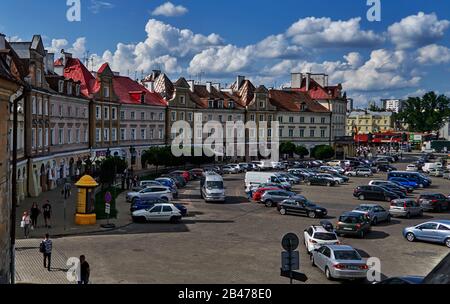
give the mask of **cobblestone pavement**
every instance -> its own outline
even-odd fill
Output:
[[[42,240],[36,239],[29,239],[25,240],[18,240],[16,246],[16,284],[69,284],[69,282],[66,275],[69,268],[66,264],[68,257],[60,250],[54,247],[52,254],[51,269],[50,273],[46,268],[43,267],[43,255],[39,251],[39,245]]]

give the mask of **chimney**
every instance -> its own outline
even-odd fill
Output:
[[[302,74],[300,73],[291,73],[291,88],[294,89],[300,89],[301,87],[302,78]]]
[[[62,53],[63,65],[65,67],[67,63],[68,59],[72,58],[72,54],[64,51],[64,49],[62,49],[61,52]]]
[[[245,76],[237,76],[237,83],[236,90],[240,90],[241,87],[243,82],[245,81]]]
[[[187,81],[190,87],[191,92],[194,92],[195,88],[195,85],[194,80],[189,80]]]
[[[54,57],[54,53],[47,53],[45,58],[46,70],[51,73],[54,73],[54,61],[55,61]]]
[[[209,94],[210,92],[211,94],[212,88],[212,82],[206,82],[206,88]]]
[[[306,91],[309,91],[310,89],[311,77],[311,73],[306,73]]]
[[[6,49],[6,44],[5,35],[2,33],[0,33],[0,50]]]

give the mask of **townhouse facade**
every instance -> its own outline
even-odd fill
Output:
[[[347,119],[346,128],[346,132],[347,136],[352,136],[355,134],[364,134],[386,132],[393,131],[394,127],[393,112],[384,112],[362,111],[353,111],[348,115]]]

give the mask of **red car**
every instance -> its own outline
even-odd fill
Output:
[[[253,194],[253,200],[256,202],[260,202],[261,199],[263,194],[267,191],[274,190],[278,190],[281,188],[270,187],[272,188],[260,188],[256,190]]]
[[[185,171],[175,171],[171,173],[177,175],[184,177],[183,178],[185,179],[186,183],[190,181],[191,180],[191,176],[190,176],[189,172]]]
[[[199,168],[197,169],[192,169],[191,171],[196,177],[201,178],[203,176],[204,172],[204,170]]]

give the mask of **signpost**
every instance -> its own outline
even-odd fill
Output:
[[[105,214],[107,214],[107,224],[101,225],[102,228],[106,228],[108,229],[115,228],[115,225],[110,223],[109,222],[111,211],[111,203],[113,199],[112,195],[110,192],[106,192],[104,199],[105,201]]]
[[[282,248],[287,251],[282,252],[282,259],[281,276],[286,277],[290,279],[290,284],[293,284],[293,280],[295,280],[303,282],[307,282],[307,277],[303,274],[293,270],[300,270],[300,256],[298,251],[296,251],[299,245],[299,239],[297,235],[292,233],[289,233],[283,237],[282,242]]]

